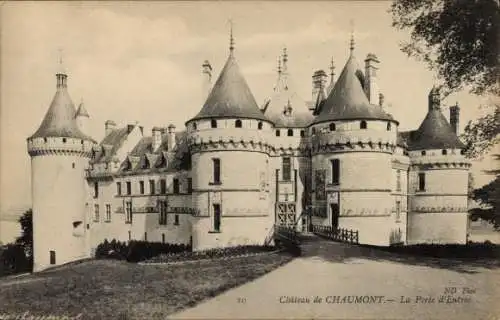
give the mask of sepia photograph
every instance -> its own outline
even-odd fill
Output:
[[[498,0],[267,1],[7,1],[0,3],[0,320],[15,319],[500,319],[500,29],[500,4]]]

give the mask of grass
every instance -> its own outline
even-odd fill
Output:
[[[141,265],[113,260],[94,260],[74,265],[47,271],[16,279],[11,279],[0,283],[0,317],[7,314],[18,315],[28,312],[32,315],[76,316],[82,313],[82,319],[163,319],[168,315],[194,305],[205,299],[257,278],[290,261],[292,256],[282,253],[273,253],[268,255],[244,257],[225,260],[205,260],[193,263],[167,266],[157,265]]]

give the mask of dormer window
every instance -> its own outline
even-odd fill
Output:
[[[263,124],[264,123],[260,122],[258,124],[258,130],[262,130],[263,126]]]
[[[367,129],[367,122],[363,120],[363,121],[360,122],[360,129]]]
[[[211,121],[211,128],[217,128],[217,120],[213,119]]]
[[[238,120],[235,121],[235,127],[238,128],[242,128],[242,121],[238,119]]]
[[[329,126],[330,131],[335,131],[336,129],[336,125],[333,123],[332,122]]]
[[[287,136],[293,136],[293,129],[288,129],[287,134]]]

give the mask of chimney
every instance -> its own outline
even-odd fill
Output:
[[[203,77],[203,91],[205,95],[208,95],[211,89],[212,85],[212,69],[211,65],[208,60],[205,60],[202,66],[203,70],[202,69]]]
[[[152,146],[153,152],[156,152],[159,148],[162,142],[162,128],[157,127],[153,127],[152,130]]]
[[[385,98],[383,94],[381,93],[379,93],[379,106],[384,107],[384,102]]]
[[[377,82],[377,72],[378,68],[377,65],[379,61],[375,54],[369,53],[365,60],[365,86],[364,90],[371,104],[378,105],[380,97],[379,96],[379,90]]]
[[[433,86],[433,87],[429,93],[428,98],[428,109],[429,111],[434,110],[439,110],[440,108],[440,94],[439,89],[435,86]]]
[[[450,123],[456,135],[459,136],[459,119],[460,109],[458,105],[458,103],[455,104],[457,105],[452,106],[449,108],[450,114]]]
[[[115,122],[111,120],[107,120],[105,123],[105,136],[109,135],[113,129],[114,130],[116,128],[116,124]]]
[[[325,89],[325,87],[327,79],[327,75],[324,70],[318,70],[316,71],[315,71],[312,77],[312,101],[315,102],[320,91]]]
[[[168,146],[168,151],[172,151],[175,147],[176,146],[175,133],[175,129],[176,129],[175,125],[171,124],[168,127],[168,136],[167,140]]]

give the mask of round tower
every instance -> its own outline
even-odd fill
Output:
[[[433,87],[429,94],[427,114],[419,128],[413,132],[409,146],[409,153],[411,164],[409,175],[410,211],[408,218],[408,243],[466,243],[467,239],[468,213],[467,195],[468,189],[468,172],[471,165],[462,152],[465,146],[458,138],[455,130],[441,113],[439,89]]]
[[[208,248],[250,244],[263,244],[271,233],[274,220],[270,208],[268,181],[270,176],[269,167],[269,152],[268,137],[272,129],[272,122],[267,119],[260,110],[239,68],[234,55],[234,43],[231,35],[230,54],[220,74],[200,112],[186,123],[192,160],[193,205],[198,213],[193,219],[192,227],[193,239],[193,250],[199,250]]]
[[[354,48],[351,43],[351,54],[344,68],[330,93],[309,128],[311,138],[313,206],[312,211],[313,224],[318,225],[330,226],[336,229],[346,229],[359,232],[359,243],[377,245],[387,245],[391,244],[393,198],[391,194],[392,184],[392,158],[397,142],[397,122],[378,105],[370,104],[358,76],[360,72],[353,53]]]
[[[77,125],[75,107],[67,91],[67,76],[64,72],[60,72],[56,75],[57,81],[57,89],[51,104],[39,128],[32,136],[27,139],[27,147],[31,160],[33,224],[34,259],[33,271],[39,271],[51,266],[58,265],[86,257],[89,253],[86,244],[86,187],[85,170],[91,155],[91,151],[95,141],[83,133]]]

